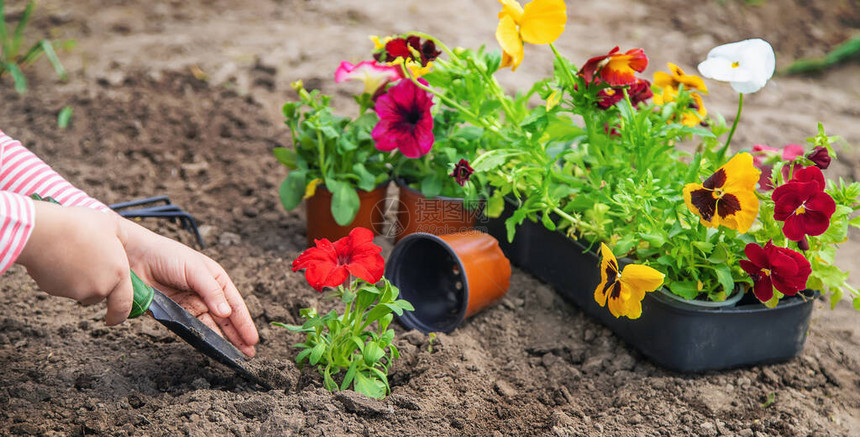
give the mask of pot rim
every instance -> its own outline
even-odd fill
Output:
[[[388,258],[385,275],[392,283],[399,282],[397,279],[400,262],[397,254],[404,250],[416,240],[425,239],[435,242],[448,252],[456,262],[460,272],[463,298],[461,300],[461,304],[457,310],[456,318],[452,318],[454,322],[441,326],[432,326],[418,318],[416,314],[420,312],[418,308],[411,312],[407,311],[397,318],[410,329],[416,329],[425,333],[434,332],[451,332],[465,320],[469,301],[469,286],[465,271],[465,267],[457,254],[447,242],[437,235],[421,232],[417,232],[405,236],[396,244]],[[389,275],[389,267],[393,272]],[[403,296],[402,290],[399,295]]]
[[[408,190],[412,192],[422,196],[430,200],[438,200],[458,202],[465,202],[465,198],[461,197],[435,196],[431,198],[428,198],[421,193],[421,191],[414,188],[410,187],[408,183],[405,179],[401,178],[395,178],[394,181],[399,188]],[[481,198],[478,201],[479,203],[483,203],[485,199]]]
[[[357,192],[364,193],[370,193],[385,187],[391,183],[392,179],[389,178],[380,183],[375,186],[372,190],[368,191],[363,190],[357,187],[353,187]],[[316,190],[322,189],[329,193],[332,193],[326,187],[324,183],[320,183],[316,188]],[[307,199],[302,199],[305,200]]]

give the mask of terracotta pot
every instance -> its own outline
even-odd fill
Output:
[[[508,290],[511,272],[510,263],[503,253],[496,239],[485,233],[471,231],[437,236],[426,233],[413,233],[403,238],[394,248],[387,262],[385,276],[398,287],[402,298],[410,302],[416,309],[412,312],[406,312],[398,319],[407,327],[425,332],[450,332],[467,318],[500,299]]]
[[[389,184],[387,180],[371,191],[358,190],[360,205],[355,217],[349,225],[341,226],[336,222],[331,212],[332,193],[323,186],[319,186],[313,196],[305,200],[306,212],[307,243],[309,248],[314,245],[314,240],[324,238],[334,241],[347,235],[354,227],[364,227],[370,229],[377,235],[381,234],[383,230],[386,193]]]
[[[395,242],[408,235],[419,232],[441,235],[468,231],[473,229],[477,218],[480,213],[480,207],[467,209],[462,198],[453,198],[440,196],[428,199],[419,191],[409,187],[406,183],[398,182],[399,190],[399,199],[396,226],[394,230]]]

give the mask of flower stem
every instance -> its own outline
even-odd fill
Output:
[[[323,181],[325,181],[326,177],[325,150],[325,145],[323,140],[322,131],[317,131],[318,151],[320,168]]]
[[[562,69],[567,77],[567,78],[572,86],[575,82],[574,76],[568,67],[567,62],[565,62],[565,58],[563,58],[557,50],[553,43],[550,43],[549,45],[553,52],[556,58],[559,62],[562,67]]]
[[[744,94],[739,92],[738,110],[732,126],[725,144],[718,152],[719,162],[723,162],[722,161],[729,147],[734,134],[741,116],[743,105],[743,100]]]

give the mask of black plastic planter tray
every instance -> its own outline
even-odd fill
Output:
[[[767,308],[752,297],[746,296],[734,305],[715,308],[706,308],[684,303],[662,295],[661,291],[646,294],[640,319],[615,318],[606,307],[600,307],[593,298],[594,291],[600,281],[597,255],[559,232],[550,231],[541,224],[526,220],[517,230],[513,244],[502,245],[503,250],[511,250],[510,259],[516,259],[520,267],[554,286],[563,297],[580,307],[654,362],[667,368],[682,372],[697,372],[784,361],[797,356],[801,351],[805,342],[814,300],[819,292],[805,291],[803,296],[784,298],[775,309]],[[489,232],[501,241],[507,241],[503,219],[490,219]]]

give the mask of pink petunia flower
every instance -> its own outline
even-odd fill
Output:
[[[401,79],[399,67],[380,64],[375,61],[364,61],[354,65],[349,62],[343,61],[335,72],[334,79],[337,84],[347,80],[358,80],[363,82],[365,86],[364,93],[376,96],[389,83],[396,82]]]
[[[430,110],[433,104],[430,93],[420,88],[410,80],[402,80],[392,87],[376,101],[375,109],[380,119],[371,133],[377,149],[384,151],[399,149],[404,156],[411,158],[417,158],[423,156],[429,152],[435,140],[433,132],[433,120]],[[421,84],[428,84],[422,79],[418,79]]]
[[[754,165],[761,170],[759,182],[759,187],[763,190],[770,190],[774,188],[773,182],[770,177],[773,167],[772,163],[776,160],[778,155],[784,161],[791,162],[796,158],[803,155],[804,151],[803,146],[796,144],[789,144],[780,149],[760,144],[753,145],[752,153],[754,160]],[[796,171],[804,167],[797,163],[793,163],[783,166],[782,171],[783,178],[787,180],[790,176],[790,170]]]

